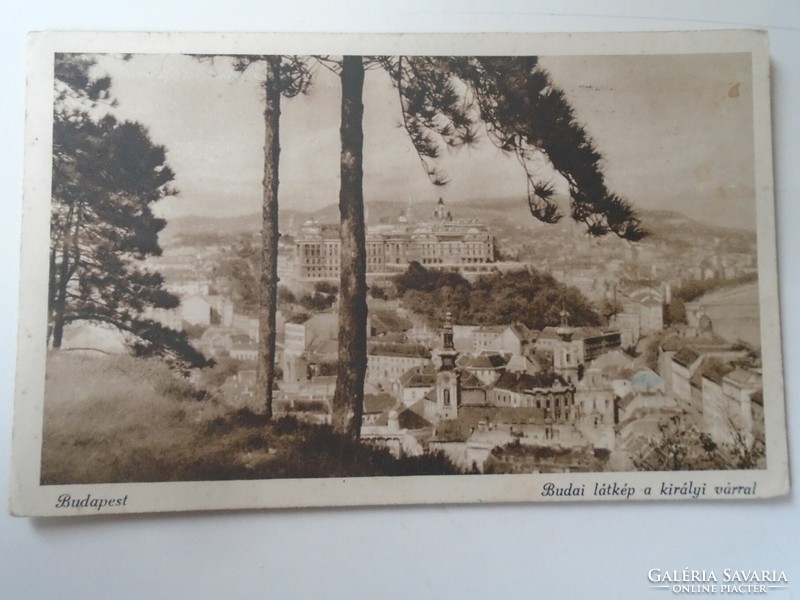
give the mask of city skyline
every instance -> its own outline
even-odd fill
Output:
[[[610,188],[629,199],[637,208],[675,210],[702,222],[753,230],[755,225],[753,175],[752,110],[749,55],[710,55],[541,57],[541,64],[549,71],[556,86],[562,88],[603,155],[605,172]],[[120,103],[113,111],[121,118],[137,120],[148,126],[155,141],[165,145],[181,196],[161,201],[159,210],[166,218],[190,214],[241,215],[259,211],[261,199],[263,129],[261,80],[264,67],[256,62],[245,74],[235,73],[226,58],[200,61],[184,55],[137,55],[128,60],[106,55],[99,57],[97,70],[112,76],[112,94]],[[431,185],[400,123],[396,95],[384,73],[370,70],[364,86],[365,171],[364,188],[366,201],[388,200],[415,203],[440,195],[453,202],[500,198],[525,198],[525,176],[513,158],[502,154],[482,135],[476,147],[445,153],[439,164],[452,181],[442,188]],[[338,82],[335,75],[317,65],[310,94],[282,102],[281,208],[313,211],[335,202],[338,195]],[[551,177],[558,190],[564,189],[558,176]]]

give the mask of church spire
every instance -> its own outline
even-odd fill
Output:
[[[452,316],[448,310],[442,330],[442,349],[437,352],[440,363],[436,376],[436,407],[437,420],[451,420],[458,418],[458,409],[461,402],[460,373],[456,366],[456,361],[459,355],[454,346],[454,340]]]
[[[443,328],[443,348],[446,350],[454,350],[453,331],[452,315],[450,311],[446,312],[444,327]]]
[[[459,354],[454,345],[454,337],[452,315],[450,311],[447,311],[444,324],[442,330],[442,350],[437,353],[441,361],[440,371],[454,370],[456,366],[456,360]]]
[[[565,298],[562,298],[562,308],[559,314],[561,320],[559,325],[563,328],[569,327],[569,313],[566,308]]]
[[[569,324],[569,319],[570,315],[566,308],[565,298],[562,298],[562,309],[559,314],[560,318],[560,324],[556,331],[560,338],[565,341],[570,341],[573,331]]]
[[[444,206],[444,202],[442,197],[440,197],[436,205],[434,212],[434,217],[438,220],[444,220],[446,217],[446,211]]]

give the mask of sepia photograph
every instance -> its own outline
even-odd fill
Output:
[[[83,514],[224,508],[485,501],[755,498],[785,494],[788,484],[771,168],[768,61],[765,37],[753,32],[523,37],[517,45],[499,36],[376,36],[366,43],[308,35],[306,40],[243,34],[239,43],[208,36],[105,34],[80,44],[69,33],[32,36],[30,47],[23,265],[32,278],[23,283],[15,426],[34,435],[15,438],[12,504],[17,514]],[[166,485],[188,481],[216,491],[206,501]]]

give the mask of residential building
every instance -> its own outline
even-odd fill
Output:
[[[384,389],[392,389],[393,384],[405,373],[411,368],[427,366],[431,359],[430,352],[423,346],[411,344],[370,342],[368,346],[366,380],[369,383],[380,386]]]
[[[283,360],[284,382],[296,382],[307,379],[314,370],[313,365],[328,362],[335,362],[338,351],[337,341],[338,335],[338,316],[334,313],[318,313],[300,322],[287,321],[284,326],[284,345]]]
[[[484,386],[491,386],[505,372],[506,366],[510,357],[496,352],[482,352],[479,354],[467,354],[459,356],[456,362],[457,366],[461,371],[470,373],[476,377]]]

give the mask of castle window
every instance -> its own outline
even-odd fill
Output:
[[[445,389],[444,391],[443,389],[443,395],[444,405],[446,406],[450,406],[450,391],[449,389]]]

